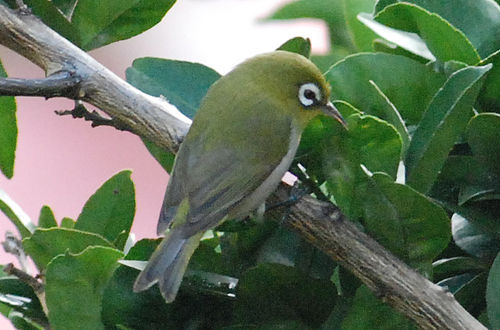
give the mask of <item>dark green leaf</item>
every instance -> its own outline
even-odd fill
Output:
[[[421,7],[432,13],[436,14],[443,18],[456,28],[465,34],[483,59],[495,51],[500,47],[500,36],[497,32],[500,28],[500,6],[489,0],[479,0],[475,1],[463,0],[444,1],[424,0],[403,0],[406,2],[412,3]],[[384,4],[377,4],[377,13],[390,3],[397,2],[403,2],[391,0]]]
[[[11,307],[13,311],[19,312],[23,316],[40,323],[45,324],[47,320],[39,300],[31,287],[17,278],[2,276],[0,279],[0,301],[7,306]]]
[[[488,266],[484,263],[475,258],[467,257],[452,257],[454,258],[442,259],[437,261],[432,264],[433,268],[433,277],[434,281],[439,281],[443,279],[451,277],[454,275],[465,273],[478,273],[487,270]]]
[[[398,55],[407,57],[414,60],[424,64],[430,61],[415,54],[410,52],[395,44],[387,40],[381,39],[375,39],[373,45],[375,52],[382,52],[390,54]]]
[[[234,313],[235,321],[244,324],[266,325],[274,321],[294,320],[312,327],[317,327],[327,318],[335,303],[336,293],[335,286],[328,280],[320,280],[311,278],[291,267],[275,264],[263,264],[249,270],[241,277],[237,289],[237,299]]]
[[[149,29],[161,21],[168,10],[172,7],[176,0],[158,0],[154,1],[140,0],[117,0],[104,2],[97,0],[79,0],[73,14],[72,22],[80,34],[82,43],[81,46],[86,50],[93,49],[116,41],[130,38],[143,32]]]
[[[159,147],[155,144],[151,142],[144,139],[142,139],[143,142],[152,156],[154,157],[167,173],[171,173],[173,166],[175,158],[175,155],[167,150],[163,148]]]
[[[12,178],[14,171],[14,164],[17,141],[17,135],[18,131],[17,127],[16,108],[16,103],[14,97],[4,96],[0,96],[0,169],[7,178]],[[6,73],[0,61],[0,78],[6,77]]]
[[[5,215],[16,227],[19,232],[23,238],[31,236],[34,231],[36,227],[31,221],[28,215],[22,210],[20,206],[7,195],[4,191],[0,189],[0,209]]]
[[[480,65],[492,64],[493,66],[486,79],[483,85],[483,88],[479,95],[478,102],[480,106],[482,111],[495,112],[500,113],[500,50],[481,62]]]
[[[118,173],[103,184],[90,198],[86,203],[76,223],[74,228],[79,230],[91,232],[98,234],[112,242],[123,232],[129,233],[133,220],[135,212],[135,192],[134,185],[130,178],[131,172],[127,170]],[[124,246],[118,246],[120,250]]]
[[[147,30],[158,23],[175,2],[175,0],[159,0],[155,1],[137,0],[110,0],[106,1],[92,0],[69,1],[63,0],[52,1],[48,0],[26,0],[25,3],[33,10],[34,14],[38,16],[49,26],[81,48],[89,50],[120,40],[127,39]]]
[[[314,18],[324,20],[328,26],[332,45],[340,45],[350,47],[352,47],[352,42],[348,32],[346,29],[346,24],[344,18],[343,1],[333,0],[298,0],[286,4],[271,15],[268,19],[276,19],[280,20],[287,19]]]
[[[479,55],[465,35],[440,16],[432,13],[419,6],[408,3],[397,3],[386,7],[375,16],[375,20],[390,27],[401,30],[416,33],[423,39],[434,56],[442,62],[453,60],[461,61],[470,65],[476,65],[480,60]]]
[[[396,183],[387,174],[375,173],[371,177],[367,185],[363,185],[364,196],[360,197],[364,200],[363,208],[365,228],[382,244],[411,265],[426,273],[430,273],[431,262],[445,249],[450,240],[450,221],[445,211],[440,207],[408,186]]]
[[[132,290],[133,284],[138,274],[137,270],[130,268],[126,266],[120,265],[111,278],[105,289],[102,304],[102,319],[106,327],[112,327],[120,324],[137,329],[158,329],[175,327],[175,323],[171,319],[171,305],[166,305],[159,291],[156,287],[140,293],[134,293]],[[157,246],[160,241],[146,240],[141,240],[134,245],[125,258],[127,260],[147,260]]]
[[[64,14],[66,18],[70,21],[75,7],[79,0],[51,0],[56,7]]]
[[[38,222],[39,227],[46,228],[57,227],[57,223],[53,212],[49,206],[45,205],[41,209],[39,217]]]
[[[41,19],[46,24],[54,30],[75,44],[81,47],[81,37],[79,33],[71,23],[64,15],[56,6],[53,1],[47,0],[24,0],[23,2],[28,6],[33,13]]]
[[[346,215],[352,219],[358,219],[361,215],[360,183],[367,180],[360,166],[362,164],[371,171],[389,173],[395,180],[401,153],[401,138],[393,127],[387,123],[374,117],[355,114],[347,118],[349,130],[345,132],[339,128],[335,129],[336,123],[327,118],[322,118],[317,121],[313,121],[303,134],[303,140],[298,155],[306,154],[298,159],[306,168],[308,172],[320,178],[320,175],[325,176],[327,182],[326,187],[333,196],[334,200]],[[316,165],[317,160],[322,160]],[[319,179],[320,183],[324,179]]]
[[[394,105],[378,86],[373,81],[369,81],[375,89],[379,95],[385,102],[386,106],[382,109],[384,113],[384,117],[385,117],[388,123],[392,124],[399,134],[401,138],[402,142],[402,148],[404,153],[408,147],[410,139],[408,131],[402,118],[399,112]]]
[[[412,329],[416,329],[415,324],[400,314],[395,311],[390,306],[383,303],[364,285],[357,290],[353,303],[353,305],[349,313],[342,323],[342,330],[367,329],[382,329],[387,330],[392,329],[397,330]]]
[[[72,229],[75,227],[76,221],[68,217],[64,217],[61,221],[61,225],[59,225],[63,228],[67,228]]]
[[[373,11],[376,0],[343,0],[343,6],[347,28],[350,33],[354,43],[356,46],[358,51],[363,52],[368,52],[373,50],[373,41],[377,35],[358,20],[357,15],[363,12],[371,12]]]
[[[111,248],[98,246],[100,247],[89,247],[79,254],[75,255],[67,254],[58,256],[51,261],[47,268],[45,290],[47,307],[49,311],[48,318],[53,329],[87,329],[91,330],[104,329],[101,319],[102,300],[105,287],[118,265],[117,261],[124,256],[121,252]]]
[[[430,51],[424,41],[416,34],[391,28],[376,21],[371,14],[365,13],[358,14],[358,20],[361,22],[384,39],[383,40],[391,44],[394,48],[397,47],[411,54],[415,57],[419,58],[419,62],[423,62],[420,59],[432,60],[433,62],[436,58]],[[400,51],[401,55],[408,55]],[[393,53],[399,54],[396,52],[388,52]],[[408,56],[408,57],[412,58],[412,56]]]
[[[467,141],[473,153],[479,160],[484,167],[498,176],[497,179],[500,178],[500,135],[498,134],[500,131],[500,114],[492,113],[484,113],[476,116],[471,120],[467,128]]]
[[[495,257],[500,249],[500,232],[492,232],[484,229],[482,225],[471,221],[456,213],[452,217],[452,232],[455,243],[463,250],[472,255],[480,258],[491,259]]]
[[[133,284],[138,274],[137,270],[124,266],[120,266],[113,275],[104,292],[102,317],[106,328],[113,328],[119,325],[126,328],[147,330],[154,329],[209,328],[218,328],[222,325],[227,325],[230,319],[234,298],[227,297],[219,295],[207,294],[208,290],[201,290],[199,284],[206,288],[207,284],[193,281],[195,276],[200,276],[200,272],[188,271],[189,275],[185,277],[180,291],[175,301],[169,304],[165,303],[156,285],[144,292],[136,293],[132,291]],[[142,240],[132,247],[125,260],[147,260],[158,244],[160,240]],[[209,278],[204,276],[203,280]],[[219,279],[224,277],[219,275]]]
[[[126,72],[127,81],[144,92],[154,96],[163,96],[172,104],[176,106],[182,113],[192,119],[199,107],[203,98],[210,87],[220,76],[217,72],[203,65],[195,63],[155,58],[143,58],[134,60],[132,67],[129,67]]]
[[[310,56],[311,50],[311,44],[309,39],[305,39],[301,37],[296,37],[289,40],[283,44],[277,49],[291,52],[296,53],[302,55],[307,58],[311,57]]]
[[[359,54],[350,56],[337,63],[326,73],[326,77],[332,88],[332,99],[340,99],[348,102],[358,109],[368,114],[372,114],[386,120],[383,109],[386,109],[386,101],[381,99],[377,92],[370,83],[370,80],[374,82],[399,111],[402,117],[409,126],[418,122],[432,98],[445,81],[445,76],[420,63],[402,56],[379,53],[375,54]],[[405,88],[400,87],[404,81]]]
[[[97,234],[70,229],[62,228],[57,228],[43,229],[39,228],[34,232],[32,236],[23,240],[23,248],[27,253],[35,262],[39,268],[44,269],[53,258],[58,255],[63,254],[67,251],[74,253],[79,253],[90,246],[99,246],[112,247],[112,244]]]
[[[500,329],[500,252],[496,258],[490,270],[487,282],[486,300],[488,316],[492,329]]]
[[[43,327],[32,322],[28,319],[21,316],[15,313],[10,313],[9,318],[12,323],[16,328],[16,329],[23,330],[43,330]]]
[[[448,278],[437,283],[440,286],[444,287],[454,295],[457,301],[474,315],[479,313],[484,306],[484,298],[486,287],[486,271],[481,273],[466,273]]]
[[[418,127],[414,134],[406,155],[407,183],[419,191],[426,193],[430,190],[448,156],[449,152],[458,138],[464,131],[467,124],[473,113],[472,108],[482,84],[482,79],[492,66],[468,67],[453,73],[430,103]]]

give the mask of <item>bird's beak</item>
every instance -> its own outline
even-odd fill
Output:
[[[331,102],[328,102],[327,104],[321,107],[321,111],[328,116],[332,117],[338,121],[340,123],[341,123],[344,128],[347,129],[347,124],[345,120],[340,113],[336,108]]]

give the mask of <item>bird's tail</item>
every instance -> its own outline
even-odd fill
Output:
[[[183,234],[181,230],[173,228],[168,233],[152,255],[145,269],[138,276],[134,284],[134,291],[139,292],[147,289],[158,282],[161,294],[168,304],[175,299],[190,258],[199,244],[202,233],[186,238]]]

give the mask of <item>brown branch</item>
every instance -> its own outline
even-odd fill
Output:
[[[400,261],[351,223],[343,220],[342,213],[331,204],[319,201],[306,196],[292,207],[287,223],[290,227],[352,272],[380,297],[400,312],[416,322],[421,327],[427,329],[486,329],[476,320],[448,293],[438,286],[432,283]],[[140,92],[117,77],[82,51],[54,32],[35,17],[18,15],[13,11],[0,6],[0,42],[44,68],[49,73],[66,69],[69,62],[74,71],[81,77],[79,98],[95,105],[112,117],[129,125],[134,133],[146,138],[165,148],[175,151],[189,126],[188,121],[178,118],[163,99],[152,97]],[[289,187],[283,184],[271,198],[276,202],[287,200]]]
[[[38,298],[43,310],[46,316],[48,314],[48,309],[46,304],[45,293],[45,289],[43,283],[39,282],[38,280],[22,270],[18,269],[11,263],[5,265],[3,270],[6,274],[16,276],[21,282],[25,283],[31,287]]]
[[[0,43],[13,50],[44,69],[48,76],[57,72],[73,72],[80,79],[78,93],[72,98],[84,101],[94,105],[131,129],[133,133],[155,142],[159,146],[173,151],[177,149],[190,124],[190,120],[181,113],[172,105],[162,98],[151,96],[140,91],[124,81],[80,49],[48,27],[41,21],[33,15],[27,15],[0,5]]]
[[[66,71],[59,71],[43,79],[30,79],[8,78],[0,78],[0,96],[39,96],[47,98],[56,97],[65,97],[73,99],[77,98],[79,93],[79,85],[81,78],[70,72]]]

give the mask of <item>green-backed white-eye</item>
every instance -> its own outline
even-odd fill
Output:
[[[179,150],[165,195],[157,229],[159,235],[165,233],[165,237],[134,284],[134,291],[139,292],[159,282],[160,291],[167,302],[174,300],[190,258],[196,248],[203,233],[230,218],[242,218],[262,204],[276,188],[294,158],[302,132],[311,119],[321,113],[332,116],[345,126],[342,116],[329,101],[330,91],[328,84],[317,67],[303,56],[285,51],[276,51],[251,58],[217,81],[208,91]]]

